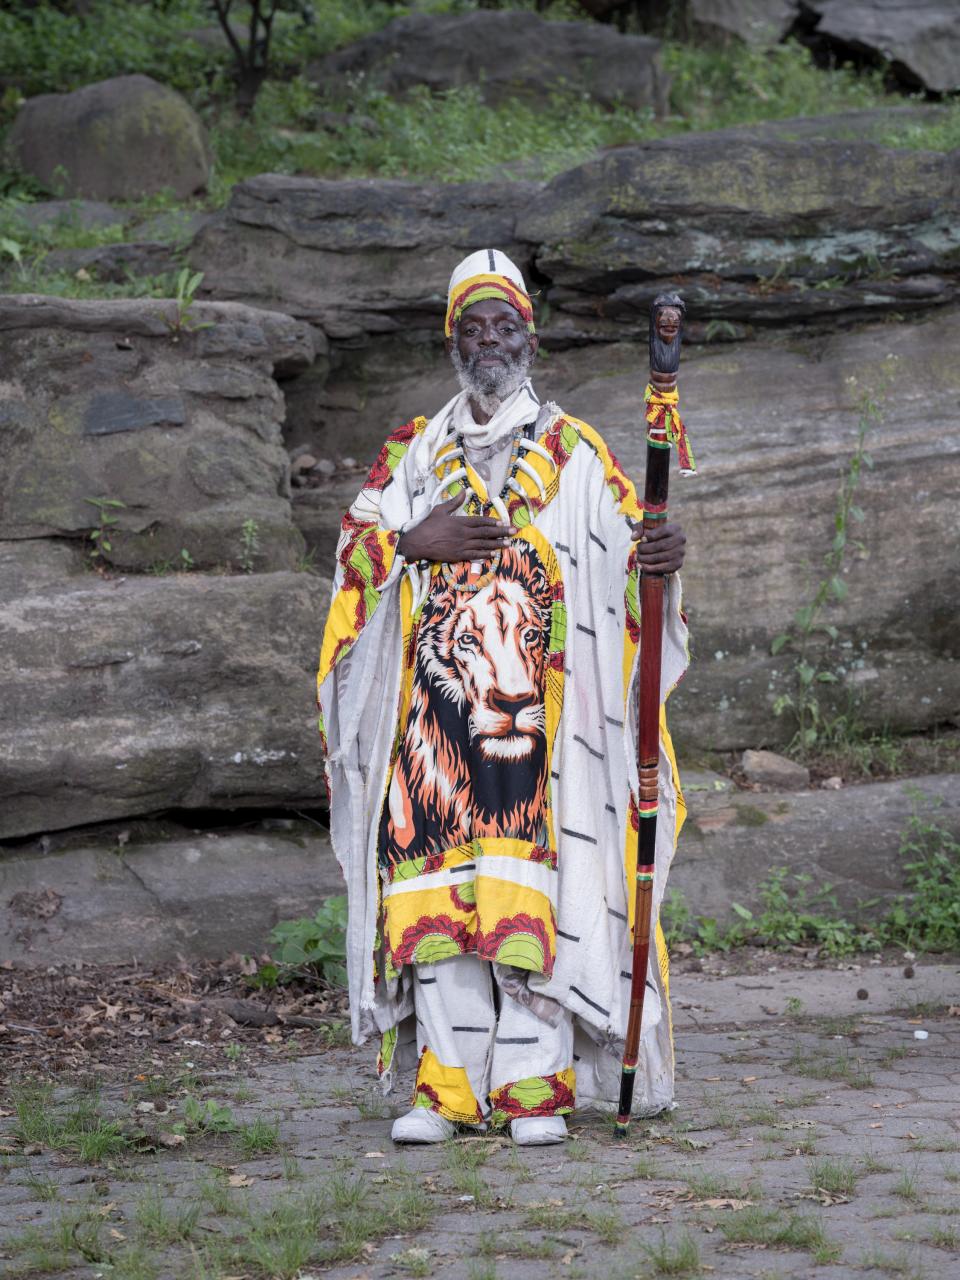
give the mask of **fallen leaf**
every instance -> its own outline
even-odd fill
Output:
[[[380,1151],[370,1151],[365,1153],[365,1158],[385,1158],[385,1153]]]
[[[759,1078],[755,1076],[746,1076],[742,1078],[742,1083],[753,1083]]]
[[[172,1148],[183,1146],[186,1140],[184,1135],[168,1131],[163,1131],[158,1136],[157,1140],[163,1147]]]
[[[91,1211],[100,1216],[105,1217],[109,1216],[110,1213],[116,1209],[116,1202],[110,1201],[102,1206],[97,1207]]]
[[[126,1240],[126,1235],[115,1228],[111,1228],[108,1234],[113,1239],[120,1241]]]
[[[692,1207],[703,1207],[711,1209],[728,1209],[737,1211],[745,1207],[753,1205],[755,1202],[749,1199],[721,1198],[709,1198],[692,1202]]]
[[[878,1129],[883,1127],[883,1122],[875,1122],[868,1125],[872,1129]]]
[[[230,1187],[248,1187],[254,1185],[254,1179],[246,1175],[237,1173],[228,1176],[227,1182]]]

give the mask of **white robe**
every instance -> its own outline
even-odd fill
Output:
[[[637,510],[632,485],[624,499],[622,475],[596,432],[550,406],[577,440],[559,474],[555,496],[536,512],[533,527],[551,545],[561,569],[567,613],[562,712],[553,747],[552,803],[558,859],[557,954],[552,975],[530,974],[529,988],[560,1002],[575,1014],[578,1104],[615,1105],[630,997],[632,877],[629,886],[624,854],[631,799],[637,797],[636,708],[637,655],[625,681],[625,593],[632,540],[628,509]],[[400,596],[405,576],[416,601],[429,589],[427,573],[396,556],[371,598],[378,602],[335,665],[321,662],[319,700],[327,740],[333,846],[346,878],[349,901],[347,956],[354,1042],[361,1044],[374,1032],[400,1028],[397,1046],[383,1078],[389,1089],[395,1070],[413,1065],[412,976],[407,967],[398,979],[374,981],[379,922],[378,861],[379,823],[396,735],[403,652]],[[449,417],[445,410],[412,434],[387,483],[366,486],[351,510],[355,518],[394,532],[420,519],[452,492],[436,477],[436,455],[448,437]],[[651,949],[634,1112],[653,1113],[673,1104],[673,1058],[665,949],[661,937]],[[660,792],[653,911],[659,913],[683,807],[667,735],[661,735]],[[661,703],[680,679],[689,659],[678,577],[667,578],[663,643]],[[333,600],[345,584],[344,565],[339,562]]]

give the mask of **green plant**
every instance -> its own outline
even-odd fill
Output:
[[[174,318],[164,317],[171,332],[172,341],[177,342],[183,333],[192,333],[213,327],[213,321],[200,321],[193,318],[193,309],[196,299],[195,295],[204,277],[204,272],[191,272],[189,268],[184,267],[177,275],[174,299],[176,310]]]
[[[921,951],[950,951],[960,948],[960,843],[946,828],[919,811],[920,792],[914,794],[914,810],[901,837],[900,852],[908,885],[912,892],[912,898],[899,897],[889,911],[884,922],[884,939]]]
[[[175,1132],[231,1133],[237,1130],[237,1122],[230,1108],[211,1099],[200,1100],[188,1094],[183,1103],[183,1121],[172,1126]]]
[[[794,656],[793,689],[780,695],[773,704],[776,715],[791,714],[796,728],[789,749],[793,754],[808,755],[816,748],[850,737],[857,721],[855,706],[843,714],[831,713],[823,703],[822,686],[838,684],[841,674],[826,660],[840,636],[837,627],[822,617],[829,603],[845,600],[848,590],[844,577],[845,562],[850,549],[866,550],[861,542],[851,536],[852,526],[864,521],[864,511],[854,502],[864,469],[872,468],[873,460],[865,445],[871,427],[881,419],[886,390],[893,376],[893,365],[886,366],[876,393],[866,392],[860,398],[855,448],[841,477],[833,523],[834,531],[831,545],[823,559],[823,574],[808,602],[796,610],[790,628],[773,638],[770,652],[775,655],[788,646]]]
[[[125,508],[126,504],[118,499],[102,498],[86,498],[85,501],[97,509],[98,522],[88,535],[91,546],[89,555],[92,560],[102,560],[105,553],[112,552],[112,544],[110,534],[113,527],[118,524],[119,518],[114,512]]]
[[[271,986],[298,976],[319,977],[333,985],[346,986],[345,943],[347,919],[347,899],[345,895],[337,895],[326,899],[314,916],[279,922],[271,932],[270,941],[274,950],[274,963],[261,966],[255,978],[257,985]]]
[[[235,1139],[236,1146],[244,1159],[250,1159],[258,1155],[276,1152],[280,1149],[279,1122],[267,1122],[263,1117],[257,1116],[250,1124],[241,1126],[238,1130]]]
[[[660,1239],[655,1243],[640,1241],[640,1246],[656,1276],[695,1276],[701,1269],[699,1250],[695,1241],[689,1233],[684,1233],[676,1242],[668,1240],[665,1234],[661,1231]]]
[[[23,245],[10,237],[0,235],[0,257],[6,256],[12,259],[22,282],[27,278],[27,270],[23,260]]]
[[[260,553],[261,547],[259,535],[259,524],[252,518],[247,518],[242,524],[239,561],[242,571],[249,574],[254,571],[256,558]]]
[[[195,560],[187,548],[182,548],[180,552],[180,567],[185,573],[193,570],[196,566]]]

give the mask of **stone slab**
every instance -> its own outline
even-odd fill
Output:
[[[757,887],[775,868],[787,867],[791,875],[812,875],[811,894],[829,884],[842,908],[848,913],[869,902],[864,915],[877,914],[905,889],[901,835],[913,810],[960,838],[960,774],[931,776],[848,787],[840,791],[737,792],[729,794],[694,791],[688,796],[689,814],[670,873],[669,888],[680,893],[693,914],[731,921],[733,901],[754,911],[761,906]]]
[[[279,920],[313,914],[327,896],[345,891],[327,836],[307,823],[300,823],[283,835],[262,831],[204,831],[156,842],[118,843],[84,843],[82,833],[57,852],[0,853],[0,963],[12,962],[21,967],[72,962],[153,964],[177,961],[178,956],[218,958],[233,952],[262,952],[271,929]]]
[[[323,800],[322,764],[315,716],[315,659],[329,601],[330,581],[300,572],[210,575],[179,573],[108,578],[77,568],[69,549],[41,540],[0,543],[0,639],[0,839],[166,809],[315,804]]]

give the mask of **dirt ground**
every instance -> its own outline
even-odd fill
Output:
[[[165,973],[123,970],[1,974],[0,1271],[6,1275],[130,1280],[329,1277],[356,1280],[411,1275],[477,1280],[512,1277],[787,1277],[951,1277],[960,1274],[960,971],[956,963],[884,962],[888,957],[830,966],[749,953],[681,962],[673,980],[678,1105],[674,1112],[634,1124],[626,1141],[616,1140],[608,1115],[576,1112],[564,1146],[517,1150],[506,1136],[466,1137],[433,1148],[393,1148],[388,1125],[408,1099],[379,1096],[371,1051],[346,1044],[339,994],[289,991],[251,995],[268,1020],[256,1028],[236,1024],[251,998],[239,961]]]

